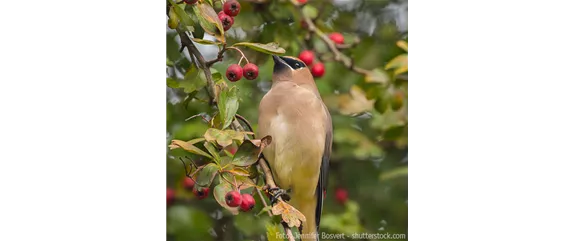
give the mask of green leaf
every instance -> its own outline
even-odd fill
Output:
[[[407,118],[402,111],[390,111],[388,110],[383,113],[380,114],[376,112],[373,112],[373,118],[371,122],[370,123],[373,128],[385,131],[393,127],[398,126],[402,126],[406,125],[407,121]]]
[[[196,184],[197,184],[202,187],[209,187],[218,172],[219,168],[218,167],[215,163],[209,163],[199,171],[199,174],[197,174]]]
[[[194,21],[195,19],[194,32],[193,30],[192,34],[194,38],[203,39],[204,37],[205,32],[203,28],[202,28],[200,23],[198,19],[194,14],[193,17]]]
[[[365,80],[368,83],[380,83],[384,85],[386,85],[388,84],[390,79],[388,75],[385,71],[378,68],[376,69],[374,69],[371,71],[366,75]]]
[[[221,159],[217,151],[213,145],[209,142],[205,142],[204,145],[204,146],[213,157],[213,160],[219,165],[220,162],[221,164]]]
[[[237,182],[239,189],[242,190],[253,187],[257,186],[256,185],[253,181],[253,180],[248,177],[242,176],[235,176],[235,179]]]
[[[260,148],[248,140],[246,140],[240,145],[233,158],[232,163],[233,164],[237,166],[241,166],[244,167],[249,166],[256,162],[258,159],[260,152]]]
[[[192,38],[193,41],[199,43],[199,44],[210,45],[219,45],[222,44],[218,42],[214,42],[210,40],[196,38]]]
[[[281,241],[285,240],[280,237],[286,237],[286,236],[282,230],[283,229],[279,227],[279,225],[273,223],[270,223],[266,224],[266,230],[267,240],[270,241]]]
[[[173,88],[179,88],[179,82],[171,78],[166,78],[167,86]]]
[[[193,139],[195,140],[192,140],[187,142],[179,140],[172,140],[171,144],[169,145],[170,149],[182,148],[183,149],[189,152],[207,157],[211,159],[213,158],[212,156],[195,146],[193,145],[198,142],[199,139]],[[199,138],[202,140],[204,140],[204,138]]]
[[[166,58],[166,66],[168,66],[173,67],[174,65],[173,61],[172,61],[168,58]]]
[[[168,14],[169,18],[168,23],[168,27],[172,29],[176,29],[180,21],[179,18],[174,9],[174,6],[171,6]]]
[[[194,23],[190,16],[185,12],[184,7],[185,9],[185,4],[177,4],[172,0],[168,0],[172,6],[175,13],[181,21],[180,23],[182,23],[185,30],[188,31],[193,31],[193,27]]]
[[[222,180],[220,180],[220,184],[219,184],[214,188],[213,193],[215,199],[221,206],[230,211],[233,215],[237,215],[239,212],[239,207],[230,207],[226,204],[225,197],[227,193],[234,190],[233,186],[226,181]]]
[[[213,128],[209,128],[205,133],[204,136],[207,141],[215,142],[221,146],[224,147],[231,145],[233,140],[243,140],[244,136],[247,132],[238,132],[234,130],[221,130]]]
[[[206,79],[202,76],[199,75],[199,70],[196,66],[195,64],[192,64],[189,69],[186,73],[183,81],[179,83],[179,87],[184,89],[184,92],[189,93],[191,93],[200,89],[204,87],[207,83]]]
[[[221,42],[225,43],[224,31],[222,24],[213,8],[207,3],[203,2],[199,2],[192,6],[193,10],[199,21],[201,26],[208,34],[212,35]]]
[[[396,140],[402,137],[405,132],[406,126],[404,125],[402,126],[394,126],[384,131],[383,136],[384,139],[387,140]]]
[[[308,17],[312,19],[317,17],[318,13],[318,10],[314,7],[308,4],[304,6],[302,10],[303,10],[303,12],[304,16]]]
[[[257,186],[256,185],[253,181],[253,180],[248,177],[242,176],[233,175],[232,173],[227,172],[223,172],[220,176],[220,183],[225,182],[237,183],[238,188],[241,190],[247,189],[253,187]]]
[[[255,50],[261,52],[269,54],[283,54],[285,53],[285,49],[281,48],[277,43],[273,42],[265,44],[255,43],[245,42],[241,42],[233,45],[234,46],[245,46]]]
[[[227,88],[223,89],[219,95],[219,99],[217,104],[219,111],[220,116],[223,123],[222,129],[227,128],[231,123],[239,107],[239,103],[237,91],[237,87],[233,86],[232,88]]]
[[[408,167],[406,166],[402,167],[399,167],[394,169],[390,171],[384,172],[379,176],[379,180],[382,181],[384,181],[399,177],[408,175]]]
[[[227,166],[226,169],[229,170],[234,166],[232,165],[227,165],[230,164],[232,160],[232,156],[223,156],[222,158],[221,156],[221,161],[220,165],[223,167]],[[226,153],[228,153],[227,151]]]
[[[223,80],[223,78],[222,74],[218,72],[213,72],[212,70],[212,80],[217,83],[218,82],[222,80]]]

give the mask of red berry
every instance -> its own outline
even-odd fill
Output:
[[[323,76],[325,72],[325,69],[324,64],[319,62],[314,64],[311,69],[311,72],[313,76],[318,78]]]
[[[227,15],[222,11],[221,11],[217,13],[219,14],[218,15],[218,16],[220,20],[222,15]]]
[[[234,82],[240,80],[242,77],[243,69],[238,64],[234,64],[229,66],[226,72],[226,78],[232,82]]]
[[[223,11],[228,15],[234,17],[238,15],[240,11],[241,7],[241,6],[238,1],[232,0],[227,0],[223,6]]]
[[[345,204],[348,199],[348,195],[347,190],[346,190],[342,188],[337,188],[335,191],[335,197],[338,202],[342,204]]]
[[[304,50],[299,54],[298,58],[302,61],[308,66],[309,66],[313,63],[314,57],[314,52],[310,50]]]
[[[186,176],[183,181],[183,185],[185,189],[189,190],[193,190],[193,188],[195,184],[195,180],[191,178]]]
[[[246,79],[251,80],[257,78],[258,74],[258,69],[257,65],[251,63],[247,63],[243,68],[243,75]]]
[[[173,189],[169,188],[167,188],[167,205],[171,205],[173,202],[175,198],[175,191]]]
[[[306,0],[299,0],[297,1],[301,4],[304,4],[308,1]]]
[[[190,4],[194,4],[199,0],[183,0],[185,3]]]
[[[210,189],[207,187],[200,188],[202,187],[198,188],[200,189],[194,188],[193,191],[194,195],[200,200],[201,200],[207,197],[209,193]]]
[[[228,31],[226,30],[230,29],[234,22],[234,19],[230,16],[224,13],[222,15],[220,11],[220,14],[218,14],[218,17],[220,20],[224,29],[224,31]]]
[[[334,43],[339,44],[344,44],[344,36],[341,34],[337,32],[333,33],[332,32],[329,36],[329,37]]]
[[[242,201],[240,205],[240,209],[245,212],[250,211],[255,205],[255,201],[253,197],[249,194],[242,194]]]
[[[227,193],[225,197],[226,203],[227,205],[231,207],[235,207],[239,206],[242,202],[242,195],[237,191],[231,191]]]

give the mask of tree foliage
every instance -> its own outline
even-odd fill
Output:
[[[314,50],[316,57],[315,62],[325,63],[325,75],[315,80],[321,94],[333,117],[334,133],[333,155],[330,162],[329,185],[321,222],[321,232],[353,234],[358,232],[407,234],[407,176],[408,120],[407,116],[408,76],[408,43],[406,28],[400,21],[401,7],[406,7],[406,1],[308,1],[305,5],[296,0],[261,0],[241,1],[241,12],[235,17],[231,29],[224,31],[217,14],[222,8],[222,0],[200,0],[194,4],[167,0],[167,14],[166,82],[167,88],[167,185],[176,195],[167,207],[167,240],[280,240],[273,234],[285,232],[279,224],[280,216],[269,216],[272,207],[265,208],[257,192],[265,183],[265,179],[256,166],[257,158],[267,140],[254,140],[253,133],[245,122],[257,130],[258,103],[271,85],[273,61],[269,54],[296,56],[303,50]],[[259,76],[254,80],[227,81],[225,74],[228,65],[248,62],[259,66]],[[224,197],[227,192],[237,189],[252,194],[257,201],[254,210],[243,213],[236,207],[226,206]],[[182,184],[187,174],[195,179],[195,189],[210,187],[209,198],[200,200]],[[344,44],[337,44],[328,38],[332,32],[343,33]],[[348,201],[334,195],[336,189],[345,189],[348,193]],[[201,59],[196,56],[190,46],[196,49]]]

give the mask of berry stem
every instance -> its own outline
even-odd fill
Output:
[[[246,63],[249,63],[249,61],[245,56],[243,52],[239,49],[235,47],[228,47],[225,49],[233,49],[239,52],[242,56],[239,61],[238,65],[241,65],[242,60],[244,59],[248,62]]]
[[[236,189],[240,192],[237,182],[235,174],[234,177],[233,175],[234,179],[235,184],[234,184]]]

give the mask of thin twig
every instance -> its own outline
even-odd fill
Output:
[[[264,197],[261,192],[258,188],[254,188],[256,189],[259,196],[265,208],[269,207],[268,206],[264,198]],[[271,217],[273,216],[270,210],[267,210],[268,215]]]
[[[254,133],[253,129],[251,125],[248,120],[244,117],[238,114],[236,114],[235,117],[240,120],[246,125],[247,125],[248,128],[250,132]],[[255,138],[255,134],[252,134],[253,138]]]
[[[190,159],[190,163],[195,167],[198,168],[198,167],[190,157],[186,156],[184,157],[187,158],[189,161]]]
[[[241,50],[235,47],[227,47],[227,49],[233,49],[237,51],[241,54],[242,57],[240,59],[238,64],[240,64],[243,59],[244,59],[248,62],[246,63],[249,63],[249,61]]]
[[[204,113],[201,113],[194,115],[185,119],[185,121],[188,121],[199,116],[202,117],[203,120],[207,123],[209,123],[209,120],[206,119],[204,115]]]
[[[353,71],[360,74],[365,75],[369,74],[371,71],[361,68],[354,66],[351,58],[347,56],[340,52],[336,45],[327,35],[317,28],[312,19],[304,15],[302,5],[294,3],[294,4],[298,9],[300,13],[307,25],[307,30],[311,33],[315,34],[327,45],[329,49],[334,55],[334,60],[343,64],[344,66]]]
[[[226,50],[226,44],[223,44],[222,48],[220,50],[217,55],[216,59],[211,60],[206,62],[206,66],[209,67],[210,67],[217,62],[222,61],[223,59],[223,55]]]
[[[206,77],[208,90],[208,96],[209,94],[211,104],[214,104],[216,101],[215,90],[215,86],[214,82],[212,78],[210,68],[206,64],[206,62],[204,58],[186,33],[178,29],[177,30],[180,37],[182,45],[183,45],[187,48],[189,53],[193,59],[194,55],[197,60],[198,64],[198,68],[202,69]]]
[[[281,222],[284,229],[287,235],[289,241],[295,241],[295,239],[293,235],[291,230],[287,224],[288,223],[282,222]]]

